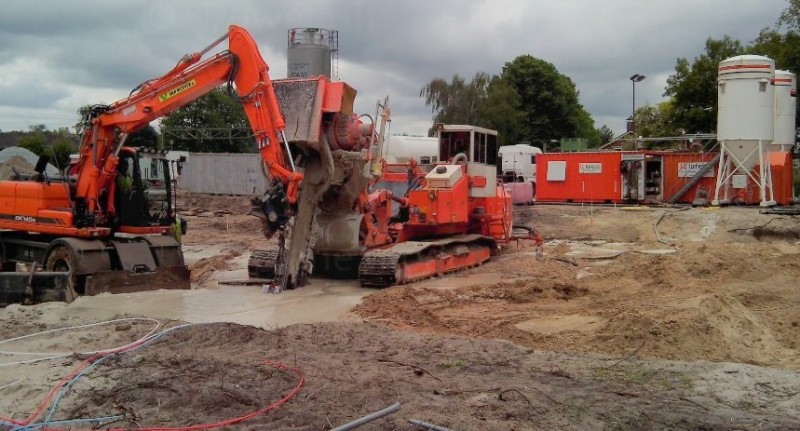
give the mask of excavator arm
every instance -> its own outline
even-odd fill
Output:
[[[114,212],[113,200],[105,207],[100,200],[101,193],[110,189],[116,177],[119,152],[130,134],[225,84],[229,94],[242,103],[253,132],[266,169],[276,186],[269,195],[274,201],[270,208],[283,209],[297,202],[298,188],[303,175],[295,170],[284,132],[285,126],[268,72],[269,68],[260,53],[255,42],[246,30],[237,26],[230,26],[228,33],[202,51],[184,56],[175,67],[163,76],[147,81],[135,88],[129,97],[108,105],[95,105],[88,110],[82,123],[84,130],[77,169],[79,173],[75,190],[75,221],[87,226],[105,222]],[[273,214],[265,223],[266,235],[271,236],[288,218]],[[205,59],[205,54],[227,38],[229,45],[228,49]]]

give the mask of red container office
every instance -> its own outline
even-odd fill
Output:
[[[621,201],[622,196],[620,191],[622,152],[578,152],[574,153],[544,153],[536,156],[536,202],[617,202]]]
[[[623,152],[600,152],[548,153],[537,155],[536,202],[593,202],[604,203],[641,202],[667,202],[696,176],[701,168],[712,161],[717,153],[639,151]],[[770,157],[775,201],[781,205],[791,204],[793,181],[791,155],[785,152],[771,152]],[[696,198],[703,198],[710,202],[713,198],[716,185],[717,168],[716,163],[687,191],[677,199],[676,203],[693,203]],[[749,177],[745,188],[739,189],[735,201],[742,204],[758,204],[760,197],[757,183]],[[758,171],[757,166],[753,172],[754,177]]]
[[[666,202],[678,192],[690,181],[705,164],[711,162],[718,153],[683,153],[661,152],[651,152],[651,156],[660,157],[663,162],[662,174],[663,180],[663,198],[658,202]],[[717,166],[715,165],[691,188],[675,202],[692,204],[697,197],[705,198],[708,202],[712,201],[716,185],[716,178]]]
[[[643,202],[665,202],[683,188],[704,165],[712,160],[715,153],[639,151],[624,152],[601,152],[555,153],[537,155],[537,192],[536,197],[538,202],[593,202],[604,203]],[[715,188],[716,165],[676,201],[680,203],[692,203],[698,195],[710,200]]]

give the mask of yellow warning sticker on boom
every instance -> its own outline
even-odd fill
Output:
[[[160,95],[159,96],[159,101],[164,102],[177,95],[195,86],[196,84],[195,80],[193,79],[186,82],[177,87],[170,90]]]

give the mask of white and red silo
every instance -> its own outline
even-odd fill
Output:
[[[775,87],[774,122],[774,128],[773,151],[783,151],[787,152],[791,151],[796,141],[796,129],[795,125],[796,117],[796,75],[792,72],[780,70],[776,70],[773,82]]]
[[[718,77],[718,114],[717,139],[720,144],[720,158],[715,195],[712,204],[717,205],[731,203],[737,194],[751,184],[758,185],[761,206],[775,205],[769,159],[770,146],[775,136],[775,62],[767,57],[752,55],[741,55],[724,60],[719,64]],[[758,171],[753,170],[758,165]]]

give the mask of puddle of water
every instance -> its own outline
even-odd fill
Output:
[[[625,252],[625,250],[620,250],[600,248],[576,248],[564,254],[566,255],[584,259],[611,259],[617,257]]]
[[[515,324],[520,329],[524,331],[550,335],[568,331],[589,332],[596,330],[604,323],[604,319],[599,317],[576,314],[572,315],[547,317],[532,319]]]
[[[718,215],[714,214],[713,216],[706,217],[704,220],[704,226],[701,228],[700,233],[702,240],[704,240],[708,238],[715,232],[717,227]]]
[[[502,274],[493,270],[492,272],[480,272],[472,273],[467,275],[463,274],[456,274],[450,275],[440,278],[433,278],[417,282],[413,284],[414,287],[429,288],[439,290],[446,290],[479,285],[490,285],[498,283],[502,280]]]
[[[653,255],[659,255],[672,254],[677,252],[677,250],[675,249],[644,249],[640,250],[633,250],[636,252],[644,254]]]
[[[349,309],[358,304],[362,298],[374,291],[359,287],[356,281],[312,279],[308,286],[276,294],[263,293],[260,286],[221,286],[216,289],[201,289],[185,291],[165,290],[112,295],[104,294],[91,297],[81,297],[63,310],[68,313],[82,313],[104,319],[120,314],[143,315],[161,319],[176,319],[195,323],[218,322],[229,322],[266,328],[277,327],[300,323],[311,323],[342,320]]]

